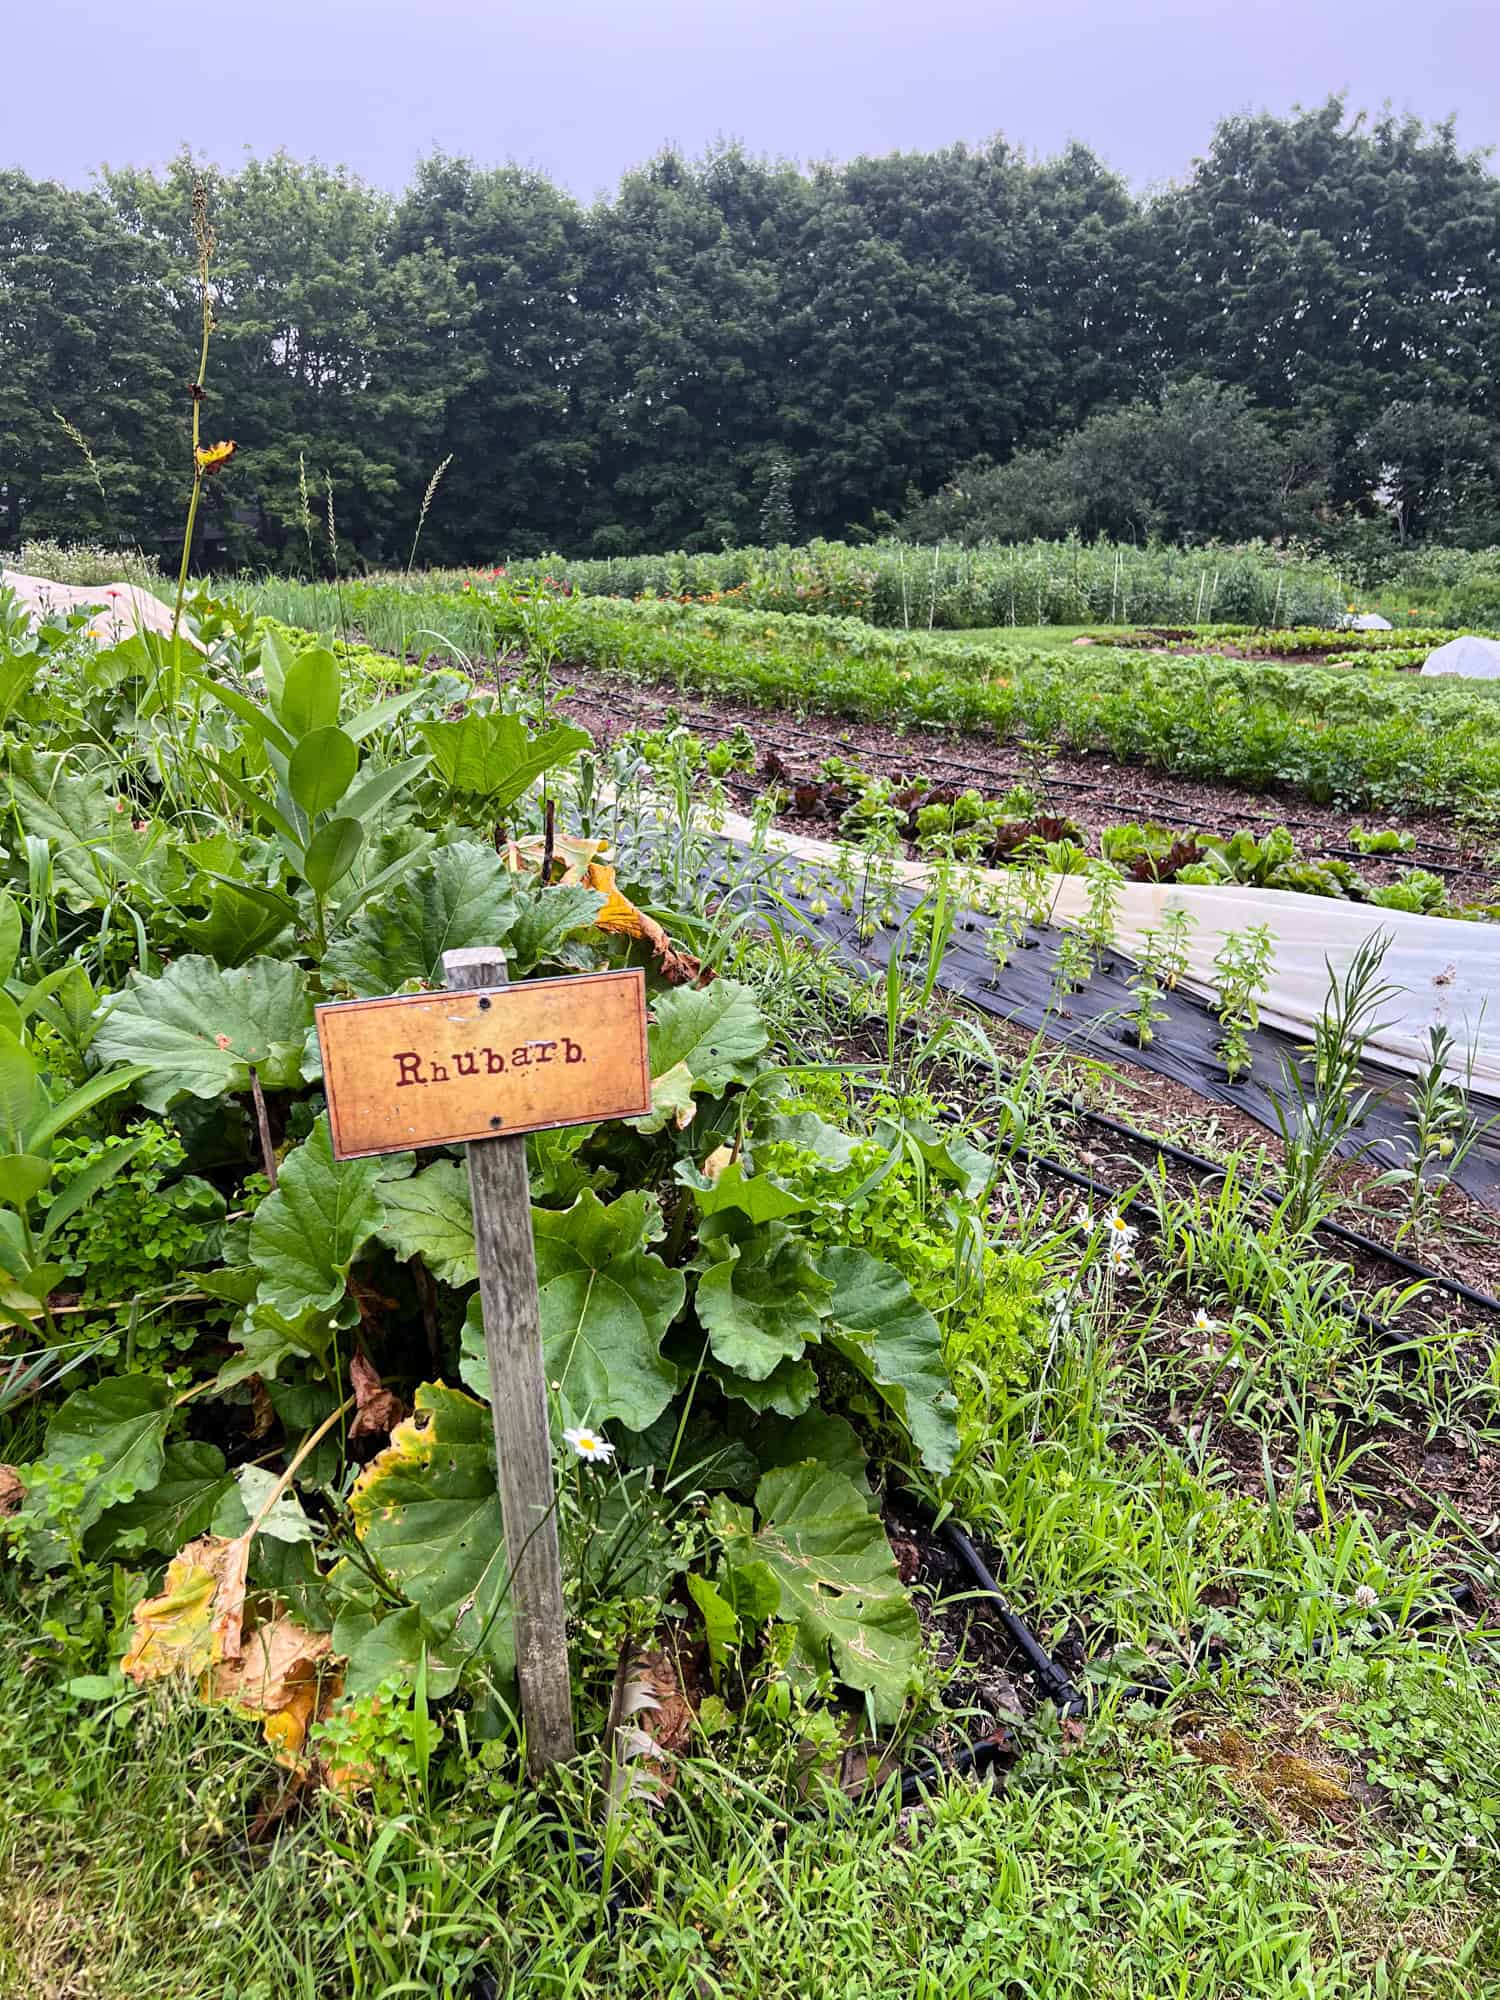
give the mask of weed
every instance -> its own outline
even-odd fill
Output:
[[[1369,1140],[1350,1146],[1374,1094],[1362,1084],[1361,1067],[1367,1045],[1383,1024],[1375,1018],[1396,989],[1379,977],[1390,937],[1379,931],[1362,942],[1341,979],[1326,960],[1329,991],[1304,1054],[1311,1059],[1312,1080],[1305,1079],[1296,1061],[1282,1058],[1288,1101],[1274,1100],[1283,1149],[1283,1181],[1289,1218],[1294,1231],[1307,1230],[1333,1205],[1332,1180],[1341,1159],[1369,1151]]]

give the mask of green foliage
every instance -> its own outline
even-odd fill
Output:
[[[226,1206],[222,1195],[203,1177],[180,1172],[186,1157],[181,1141],[163,1124],[155,1120],[137,1123],[129,1136],[111,1135],[101,1140],[61,1140],[56,1149],[56,1190],[62,1194],[97,1163],[128,1149],[129,1159],[120,1174],[96,1185],[85,1207],[75,1211],[57,1232],[52,1252],[69,1276],[83,1281],[87,1297],[116,1301],[170,1282],[174,1276],[218,1254]],[[137,1346],[151,1344],[150,1328],[137,1329]]]
[[[772,1222],[757,1226],[745,1215],[726,1212],[706,1219],[700,1227],[700,1273],[694,1296],[695,1310],[733,1393],[745,1383],[761,1384],[772,1378],[805,1384],[809,1394],[789,1406],[779,1401],[771,1405],[792,1416],[805,1407],[813,1386],[810,1369],[791,1375],[791,1365],[800,1362],[808,1346],[818,1342],[830,1307],[833,1283],[822,1275],[805,1240],[786,1224]]]
[[[519,896],[507,942],[508,969],[521,977],[530,973],[542,962],[567,962],[570,942],[593,927],[606,901],[602,893],[585,887],[561,884],[547,887],[537,886]]]
[[[309,1138],[282,1162],[277,1186],[256,1208],[249,1233],[249,1254],[258,1276],[257,1301],[290,1321],[306,1313],[331,1313],[346,1299],[350,1265],[385,1218],[379,1191],[382,1177],[392,1171],[392,1162],[375,1159],[335,1160],[326,1115],[318,1119]]]
[[[532,735],[516,714],[497,710],[482,712],[472,709],[458,722],[425,722],[418,726],[432,756],[433,768],[451,792],[473,798],[489,812],[502,816],[540,776],[569,760],[592,740],[585,731],[557,722]]]
[[[1221,1049],[1230,1082],[1250,1068],[1248,1036],[1259,1024],[1259,1001],[1267,988],[1274,959],[1274,940],[1268,925],[1227,933],[1213,961],[1218,995],[1217,1012],[1225,1034]]]
[[[428,760],[425,753],[377,770],[361,766],[361,741],[414,704],[420,691],[391,696],[373,707],[342,718],[345,670],[327,648],[284,649],[273,633],[262,632],[259,642],[260,663],[269,699],[265,706],[205,673],[203,687],[243,725],[233,758],[223,753],[213,764],[218,781],[268,827],[280,850],[292,885],[305,883],[313,898],[313,933],[320,950],[326,937],[325,901],[350,875],[385,807],[420,774]],[[340,915],[347,916],[382,883],[415,858],[409,851],[345,903]],[[247,782],[247,769],[267,766],[275,779],[274,805]]]
[[[780,1590],[779,1613],[794,1623],[797,1634],[796,1666],[815,1675],[826,1673],[831,1659],[839,1678],[866,1694],[876,1721],[896,1718],[914,1684],[920,1636],[915,1612],[901,1585],[890,1546],[864,1495],[850,1480],[811,1461],[767,1472],[755,1491],[755,1512],[760,1524],[753,1528],[748,1510],[717,1503],[716,1520],[728,1571],[750,1572],[742,1588],[760,1594],[757,1580],[767,1571]]]
[[[137,551],[72,540],[65,543],[44,536],[21,543],[15,567],[22,575],[73,585],[110,584],[122,579],[151,586],[160,581],[160,566],[156,559]]]
[[[240,445],[234,464],[206,486],[198,540],[231,562],[333,573],[350,562],[406,564],[415,544],[449,564],[590,548],[603,566],[631,549],[696,551],[874,529],[923,493],[941,496],[909,517],[924,537],[984,522],[1001,531],[1291,535],[1309,526],[1359,553],[1420,534],[1494,539],[1494,420],[1480,387],[1496,373],[1485,285],[1433,281],[1493,237],[1497,197],[1482,155],[1460,152],[1451,130],[1387,114],[1367,121],[1333,99],[1306,112],[1223,120],[1190,175],[1139,197],[1082,145],[1036,161],[1000,141],[801,170],[721,146],[695,162],[670,149],[624,176],[611,198],[585,205],[530,171],[432,155],[395,199],[341,171],[275,154],[224,173],[182,154],[161,173],[113,169],[83,192],[9,173],[0,182],[0,294],[32,335],[0,389],[0,433],[15,441],[0,500],[0,549],[43,535],[106,537],[160,552],[178,527],[172,412],[199,327],[191,191],[201,178],[217,242],[213,391]],[[882,586],[913,624],[928,622],[935,593],[918,557]],[[325,472],[338,496],[338,547],[307,501],[303,466]],[[662,582],[643,586],[623,564],[616,588],[694,588],[681,555]]]
[[[491,846],[458,839],[433,852],[406,875],[399,886],[372,898],[323,958],[323,975],[359,998],[397,992],[410,985],[441,986],[443,953],[484,944],[503,947],[517,916],[515,879]]]
[[[936,497],[916,507],[902,526],[915,541],[1019,542],[1034,538],[1109,537],[1122,542],[1234,542],[1313,529],[1326,491],[1326,466],[1332,445],[1289,430],[1284,441],[1241,386],[1195,376],[1165,385],[1156,399],[1098,411],[1057,445],[1020,451],[999,468],[980,463],[961,468]]]
[[[871,1383],[900,1419],[927,1471],[940,1476],[951,1472],[957,1448],[954,1401],[943,1359],[940,1330],[932,1314],[917,1302],[905,1280],[895,1271],[858,1248],[833,1248],[823,1254],[820,1271],[832,1284],[827,1338],[853,1367]]]
[[[1262,790],[1271,787],[1351,809],[1445,805],[1472,808],[1500,783],[1500,706],[1480,687],[1405,676],[1356,675],[1317,665],[1277,666],[1219,655],[1053,648],[880,631],[858,621],[756,613],[720,606],[582,600],[570,643],[576,665],[650,685],[663,682],[758,706],[884,723],[897,714],[914,730],[931,727],[1054,743],[1071,751],[1101,749],[1118,759]],[[373,584],[353,594],[359,615],[370,623],[410,617],[414,593]],[[428,625],[462,634],[470,600],[434,589],[422,598]],[[309,606],[309,615],[332,618],[332,607]]]
[[[63,1273],[52,1244],[68,1221],[127,1166],[142,1142],[131,1140],[114,1149],[101,1149],[89,1164],[73,1174],[66,1189],[52,1188],[60,1164],[52,1155],[55,1140],[91,1115],[95,1108],[139,1082],[145,1071],[128,1065],[99,1073],[67,1092],[46,1076],[35,1050],[7,1027],[0,1028],[0,1157],[0,1315],[6,1325],[47,1317],[47,1296]],[[44,1194],[49,1195],[43,1215],[34,1215],[32,1206]]]
[[[1362,854],[1390,854],[1410,851],[1416,844],[1415,836],[1409,832],[1393,828],[1367,830],[1357,824],[1349,828],[1350,843]]]
[[[422,1257],[434,1278],[447,1285],[473,1284],[478,1275],[467,1173],[464,1167],[452,1160],[439,1160],[408,1179],[384,1179],[378,1190],[383,1216],[378,1233],[400,1259]]]
[[[94,1050],[101,1058],[137,1065],[140,1101],[159,1113],[184,1093],[203,1100],[249,1090],[252,1065],[264,1089],[288,1089],[300,1084],[304,1047],[313,1016],[306,975],[294,962],[259,958],[242,967],[222,969],[205,957],[191,956],[174,961],[159,978],[136,978],[113,1000],[94,1037]]]
[[[169,1555],[209,1530],[222,1504],[235,1489],[234,1475],[227,1470],[222,1453],[207,1441],[183,1440],[166,1445],[158,1478],[139,1496],[108,1507],[88,1537],[89,1547],[118,1554],[148,1551]]]
[[[681,1273],[670,1269],[647,1246],[660,1236],[659,1218],[649,1197],[638,1190],[607,1204],[586,1188],[568,1210],[533,1210],[543,1348],[549,1379],[569,1422],[618,1420],[631,1430],[644,1431],[662,1414],[677,1387],[677,1372],[660,1352],[666,1330],[682,1307],[686,1285]],[[490,1394],[478,1298],[474,1299],[465,1328],[463,1378],[478,1394]]]
[[[1369,891],[1367,901],[1378,907],[1398,909],[1421,914],[1441,914],[1447,909],[1448,893],[1446,881],[1428,870],[1413,868],[1404,871],[1397,881]]]
[[[6,1378],[18,1398],[86,1370],[24,1474],[13,1544],[49,1576],[66,1567],[86,1594],[111,1559],[172,1557],[189,1538],[248,1536],[254,1600],[338,1631],[353,1689],[371,1694],[397,1675],[448,1693],[463,1679],[500,1699],[511,1666],[490,1412],[429,1373],[489,1390],[466,1173],[456,1158],[335,1159],[312,1022],[315,1001],[435,985],[446,949],[477,942],[499,947],[520,979],[539,966],[618,967],[641,954],[634,938],[598,927],[602,891],[516,875],[467,822],[503,810],[525,856],[543,832],[542,781],[565,813],[579,800],[578,731],[507,710],[467,746],[439,732],[430,756],[411,754],[449,693],[420,686],[358,706],[359,664],[221,608],[199,607],[209,659],[180,676],[150,654],[84,653],[60,630],[41,640],[58,682],[26,698],[3,841],[11,893],[0,893],[0,1244],[5,1304],[58,1358]],[[939,1479],[956,1449],[936,1323],[897,1270],[860,1249],[825,1269],[832,1204],[757,1166],[759,1114],[833,1180],[894,1148],[917,1175],[980,1197],[989,1165],[957,1137],[913,1119],[864,1142],[780,1105],[785,1090],[754,989],[734,977],[671,987],[649,957],[652,1114],[529,1142],[542,1341],[555,1424],[608,1425],[619,1480],[580,1468],[563,1524],[579,1631],[602,1644],[658,1625],[677,1578],[706,1552],[698,1486],[749,1498],[762,1474],[816,1458],[867,1505],[864,1444],[831,1402],[880,1427],[889,1451]],[[826,1674],[858,1653],[858,1590],[875,1557],[861,1529],[844,1579],[834,1542],[819,1546],[838,1636],[793,1604],[767,1643]],[[768,1636],[769,1571],[720,1589],[747,1647]],[[916,1655],[906,1647],[881,1683],[881,1712],[899,1707]],[[81,1318],[58,1335],[59,1282],[72,1276]]]
[[[164,1474],[164,1443],[174,1403],[171,1390],[159,1379],[140,1374],[108,1378],[71,1394],[48,1423],[44,1449],[35,1469],[29,1468],[24,1482],[29,1492],[20,1519],[27,1553],[42,1567],[53,1567],[75,1554],[82,1538],[108,1510],[152,1492]],[[71,1476],[77,1485],[68,1492],[65,1508],[47,1508],[43,1497],[58,1475]]]
[[[652,1111],[638,1122],[642,1132],[660,1131],[671,1117],[685,1123],[694,1115],[694,1093],[718,1094],[733,1082],[744,1083],[752,1079],[769,1038],[751,993],[737,982],[723,978],[704,989],[678,988],[658,998],[648,1030],[648,1057],[652,1083]]]

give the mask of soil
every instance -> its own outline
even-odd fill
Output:
[[[1353,1465],[1348,1488],[1328,1495],[1335,1507],[1372,1507],[1388,1525],[1463,1523],[1454,1538],[1456,1559],[1463,1551],[1462,1532],[1500,1547],[1500,1450],[1455,1428],[1430,1435],[1425,1411],[1411,1423],[1359,1424],[1347,1409],[1348,1446],[1369,1448]],[[1223,1414],[1235,1378],[1201,1362],[1205,1339],[1193,1323],[1197,1300],[1173,1293],[1164,1301],[1149,1330],[1150,1353],[1159,1360],[1178,1357],[1187,1383],[1170,1395],[1143,1391],[1132,1406],[1145,1433],[1182,1446],[1196,1443],[1207,1424],[1232,1481],[1247,1494],[1265,1495],[1262,1439],[1269,1439],[1274,1470],[1288,1479],[1295,1462],[1296,1435],[1241,1427]],[[1123,1064],[1106,1071],[1063,1054],[1052,1082],[1060,1106],[1076,1088],[1075,1104],[1172,1137],[1208,1159],[1250,1142],[1264,1150],[1268,1177],[1279,1163],[1280,1141],[1234,1109],[1216,1106],[1206,1121],[1203,1102],[1185,1087]],[[1456,1300],[1435,1287],[1394,1314],[1380,1295],[1409,1277],[1376,1255],[1318,1233],[1309,1253],[1346,1265],[1355,1297],[1367,1314],[1360,1336],[1389,1347],[1397,1381],[1411,1343],[1435,1333],[1451,1339],[1471,1381],[1484,1381],[1500,1338],[1500,1311]],[[1126,1197],[1148,1169],[1164,1170],[1169,1191],[1179,1195],[1207,1178],[1198,1170],[1157,1156],[1155,1149],[1064,1114],[1058,1135],[1067,1167]],[[1453,1188],[1444,1191],[1437,1234],[1424,1241],[1420,1262],[1500,1295],[1500,1246],[1493,1216]],[[1002,1630],[971,1606],[933,1604],[923,1616],[944,1665],[963,1658],[952,1700],[985,1708],[986,1675],[993,1669],[1018,1670]],[[920,1513],[888,1500],[886,1514],[899,1560],[940,1598],[973,1590],[972,1581],[945,1543],[923,1528]],[[1073,1225],[1083,1207],[1100,1205],[1046,1158],[1016,1164],[1026,1211],[1040,1201],[1061,1228]],[[1084,1607],[1075,1607],[1084,1622],[1073,1645],[1056,1651],[1067,1667],[1101,1649]],[[1370,1170],[1355,1163],[1341,1171],[1346,1203],[1374,1202]],[[833,1059],[859,1060],[877,1053],[883,1035],[872,1030],[829,1051]],[[985,1021],[1003,1059],[1010,1039],[1018,1061],[1031,1039],[1023,1032]],[[1375,1239],[1382,1233],[1380,1218],[1345,1205],[1339,1217]],[[1315,1527],[1319,1509],[1312,1495],[1289,1496],[1301,1526]],[[1141,1262],[1148,1265],[1152,1254],[1150,1215],[1135,1209]],[[1336,1418],[1341,1408],[1336,1378],[1329,1386],[1326,1409]],[[944,1093],[952,1103],[964,1102],[963,1082],[956,1076]],[[1009,1220],[1003,1207],[992,1218],[1002,1239]],[[1022,1579],[1014,1608],[1027,1615]],[[1191,1391],[1201,1367],[1203,1393]]]
[[[1400,1233],[1407,1214],[1399,1189],[1378,1186],[1378,1169],[1348,1161],[1334,1177],[1340,1204],[1333,1220],[1378,1245],[1481,1292],[1500,1298],[1500,1230],[1494,1214],[1451,1183],[1436,1193],[1432,1217],[1418,1243]],[[1171,1079],[1153,1077],[1153,1109],[1143,1120],[1153,1134],[1209,1159],[1226,1157],[1239,1146],[1261,1151],[1266,1162],[1261,1179],[1272,1182],[1281,1164],[1281,1139],[1237,1112],[1216,1106],[1217,1124],[1227,1143],[1217,1144],[1218,1133],[1203,1134],[1202,1100]],[[1204,1172],[1161,1155],[1155,1146],[1091,1125],[1086,1115],[1075,1124],[1079,1148],[1069,1158],[1102,1180],[1124,1188],[1148,1174],[1164,1176],[1175,1193],[1205,1182]],[[1320,1251],[1348,1264],[1356,1276],[1377,1287],[1401,1281],[1409,1275],[1398,1266],[1347,1243],[1330,1231],[1315,1235]],[[1168,1097],[1183,1100],[1181,1120],[1171,1120]],[[1141,1125],[1139,1114],[1126,1122]]]
[[[1385,1532],[1411,1527],[1446,1530],[1454,1556],[1453,1581],[1458,1583],[1478,1544],[1493,1552],[1500,1547],[1500,1449],[1451,1429],[1429,1438],[1419,1427],[1395,1422],[1367,1426],[1350,1418],[1338,1438],[1333,1456],[1348,1454],[1348,1478],[1331,1478],[1315,1493],[1306,1474],[1298,1486],[1298,1440],[1290,1422],[1279,1429],[1261,1405],[1253,1428],[1226,1414],[1226,1401],[1238,1377],[1215,1373],[1216,1363],[1201,1359],[1202,1338],[1187,1321],[1181,1328],[1156,1327],[1151,1349],[1158,1358],[1174,1351],[1201,1375],[1202,1390],[1142,1393],[1132,1406],[1142,1425],[1171,1445],[1199,1450],[1209,1441],[1216,1461],[1236,1489],[1255,1499],[1265,1498],[1267,1461],[1278,1483],[1280,1498],[1300,1528],[1315,1533],[1327,1508],[1339,1516],[1356,1506],[1376,1516]],[[1337,1405],[1330,1399],[1326,1415],[1338,1419]]]
[[[1214,1164],[1228,1161],[1235,1153],[1263,1156],[1258,1183],[1273,1188],[1284,1159],[1280,1136],[1233,1106],[1206,1101],[1185,1084],[1112,1055],[1108,1065],[1053,1047],[1048,1054],[1048,1109],[1061,1163],[1122,1195],[1164,1171],[1169,1191],[1179,1194],[1210,1181],[1208,1172],[1162,1156],[1151,1139],[1165,1140]],[[1350,1160],[1338,1169],[1333,1182],[1339,1198],[1332,1220],[1377,1244],[1500,1302],[1500,1228],[1495,1213],[1452,1183],[1440,1188],[1420,1244],[1400,1231],[1406,1215],[1399,1189],[1378,1187],[1379,1168]],[[1344,1264],[1369,1293],[1410,1281],[1410,1273],[1325,1231],[1316,1238],[1317,1253]],[[1031,1030],[987,1013],[979,1020],[1005,1075],[1019,1072],[1033,1049]],[[868,1036],[855,1037],[834,1052],[837,1060],[879,1061],[885,1050],[885,1022],[873,1019]],[[1131,1126],[1140,1138],[1119,1134],[1095,1122],[1100,1115]],[[949,1094],[954,1105],[965,1105],[966,1085],[955,1076]],[[1432,1297],[1446,1307],[1454,1302],[1436,1291]]]
[[[953,1719],[951,1728],[939,1734],[932,1747],[948,1756],[961,1744],[991,1737],[1032,1712],[1038,1697],[1009,1638],[984,1599],[976,1596],[974,1580],[923,1512],[904,1492],[888,1489],[881,1502],[884,1520],[902,1581],[910,1587],[923,1630],[939,1670],[952,1676],[944,1690],[945,1708]],[[1001,1559],[981,1549],[995,1575]],[[1011,1606],[1025,1619],[1024,1606]]]
[[[1148,819],[1167,826],[1226,835],[1244,826],[1259,836],[1280,825],[1290,829],[1306,859],[1345,859],[1376,887],[1395,880],[1409,867],[1420,867],[1444,877],[1451,900],[1459,904],[1500,903],[1500,864],[1479,837],[1440,814],[1416,812],[1364,815],[1365,824],[1396,824],[1416,837],[1415,849],[1393,856],[1364,856],[1349,844],[1349,826],[1361,816],[1270,793],[1254,793],[1226,783],[1163,773],[1093,752],[1065,752],[949,733],[904,731],[867,724],[837,724],[718,700],[681,698],[669,690],[645,689],[592,677],[597,692],[571,694],[560,706],[565,714],[606,743],[630,729],[659,727],[669,714],[713,743],[728,738],[738,727],[749,731],[761,759],[772,750],[791,771],[813,778],[822,759],[837,753],[874,774],[902,780],[918,777],[999,797],[1023,781],[1041,790],[1047,811],[1067,816],[1083,827],[1095,849],[1104,826]],[[785,812],[776,821],[786,830],[826,837],[832,832],[828,818]],[[724,781],[744,810],[764,786],[761,778],[733,773]]]

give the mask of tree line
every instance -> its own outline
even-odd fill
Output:
[[[666,151],[589,207],[532,171],[434,155],[399,197],[280,152],[225,174],[183,155],[162,173],[106,169],[87,191],[0,172],[0,549],[43,534],[170,550],[182,531],[188,404],[201,320],[190,197],[203,179],[217,247],[205,434],[240,447],[203,507],[201,562],[327,568],[332,538],[344,563],[405,561],[428,492],[422,559],[464,564],[550,550],[597,555],[888,529],[971,538],[1074,532],[1185,539],[1270,535],[1482,544],[1500,537],[1500,180],[1442,124],[1352,114],[1335,98],[1311,111],[1226,119],[1185,181],[1141,197],[1082,145],[1037,161],[1003,141],[802,169],[725,147],[696,162]]]

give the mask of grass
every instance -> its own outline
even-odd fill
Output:
[[[1371,1461],[1351,1451],[1379,1421],[1447,1429],[1491,1449],[1500,1430],[1470,1342],[1431,1334],[1421,1371],[1369,1346],[1345,1312],[1349,1277],[1243,1207],[1230,1178],[1208,1204],[1158,1191],[1162,1249],[1097,1291],[1075,1214],[1013,1176],[999,1187],[986,1291],[945,1315],[963,1448],[951,1495],[1051,1644],[1072,1630],[1098,1665],[1094,1711],[1079,1732],[1043,1713],[1008,1724],[1013,1749],[1000,1788],[955,1781],[904,1813],[891,1789],[861,1804],[795,1775],[813,1713],[779,1717],[753,1697],[693,1742],[662,1813],[635,1815],[603,1889],[587,1855],[599,1843],[599,1753],[535,1791],[449,1708],[427,1781],[406,1770],[371,1805],[318,1798],[269,1840],[250,1838],[250,1822],[277,1779],[252,1729],[160,1685],[143,1696],[98,1682],[108,1632],[71,1608],[66,1583],[24,1597],[12,1574],[0,1581],[0,1736],[9,1805],[0,1827],[0,1991],[56,2000],[395,2000],[398,1995],[639,1993],[663,2000],[872,2000],[876,1995],[1225,2000],[1468,2000],[1500,1978],[1500,1808],[1492,1779],[1500,1748],[1493,1631],[1425,1621],[1466,1547],[1383,1513]],[[744,934],[734,955],[796,1055],[856,1029],[868,997],[845,979]],[[1201,1300],[1226,1321],[1235,1368],[1215,1371],[1178,1332]],[[910,1226],[911,1189],[897,1186],[865,1213],[863,1231]],[[961,1067],[976,1137],[994,1133],[994,1107]],[[1074,1317],[1061,1338],[1044,1302],[1070,1286]],[[1148,1705],[1132,1685],[1154,1674],[1171,1692]]]
[[[929,636],[938,644],[948,641],[958,644],[972,644],[980,646],[989,644],[1006,645],[1044,650],[1068,647],[1079,637],[1100,632],[1099,624],[1059,624],[1057,625],[980,627],[956,633],[934,633]]]
[[[817,1798],[790,1810],[725,1753],[688,1760],[667,1813],[642,1825],[617,1877],[623,1909],[612,1926],[573,1842],[586,1810],[579,1790],[526,1799],[472,1756],[436,1802],[415,1795],[380,1816],[323,1806],[284,1830],[272,1848],[243,1842],[257,1761],[229,1728],[172,1698],[89,1714],[40,1679],[13,1630],[0,1653],[9,1810],[0,1837],[8,1890],[0,1911],[0,1984],[29,2000],[394,2000],[397,1994],[468,1994],[485,1971],[500,1994],[632,1992],[685,2000],[711,1995],[764,2000],[1041,1993],[1053,2000],[1159,2000],[1160,1994],[1303,2000],[1361,1995],[1460,1996],[1500,1968],[1493,1922],[1441,1851],[1399,1838],[1379,1819],[1310,1805],[1272,1759],[1294,1743],[1335,1791],[1351,1770],[1337,1737],[1358,1722],[1358,1703],[1324,1682],[1207,1693],[1186,1719],[1096,1719],[1081,1745],[1043,1739],[1018,1761],[1003,1792],[957,1782],[904,1815],[889,1792],[871,1806]],[[1447,1690],[1455,1723],[1475,1690],[1460,1669]]]

